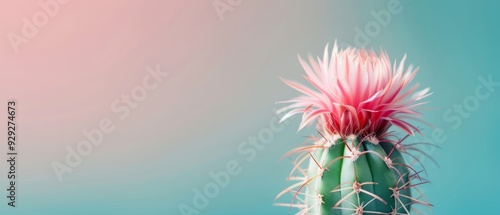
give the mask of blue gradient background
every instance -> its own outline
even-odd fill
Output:
[[[287,207],[273,207],[275,195],[290,184],[285,179],[292,167],[288,160],[278,161],[284,153],[303,142],[303,137],[312,133],[311,129],[296,132],[300,119],[294,118],[248,163],[248,156],[238,153],[238,145],[268,126],[274,116],[275,102],[298,94],[281,82],[278,77],[299,80],[303,72],[296,55],[321,55],[326,43],[354,44],[355,27],[362,29],[375,18],[369,12],[386,10],[389,1],[244,1],[220,20],[210,1],[185,1],[178,11],[168,10],[170,4],[159,1],[126,3],[118,1],[107,4],[80,2],[67,6],[21,53],[14,55],[7,40],[2,41],[1,99],[18,98],[21,108],[19,123],[24,126],[19,178],[18,207],[13,209],[0,205],[0,214],[121,214],[181,214],[178,208],[180,204],[192,205],[193,189],[201,189],[211,181],[209,171],[221,171],[232,160],[238,161],[243,172],[232,177],[229,185],[218,193],[200,213],[206,215],[247,215],[293,214]],[[367,47],[385,48],[393,60],[408,54],[407,63],[421,67],[414,81],[430,87],[434,94],[429,98],[431,110],[425,112],[425,120],[444,131],[448,138],[433,155],[441,167],[424,160],[431,183],[422,187],[426,196],[434,205],[434,214],[496,214],[497,194],[500,190],[499,155],[500,147],[496,141],[500,93],[498,88],[463,120],[457,129],[443,119],[444,112],[473,94],[479,84],[478,77],[492,75],[494,81],[500,81],[497,64],[500,41],[498,3],[471,1],[415,1],[401,0],[402,13],[392,15],[390,23],[371,39]],[[101,117],[116,117],[109,109],[110,102],[139,82],[145,73],[143,67],[156,64],[172,74],[171,78],[147,97],[125,122],[116,122],[117,129],[62,182],[58,182],[50,164],[64,159],[66,145],[74,146],[84,136],[79,132],[85,128],[94,128]],[[71,39],[77,43],[91,38],[90,44],[99,43],[99,38],[113,42],[105,50],[68,48],[69,54],[50,54],[56,50],[49,36],[60,34],[64,20],[72,21],[75,15],[83,32]],[[65,84],[41,84],[37,82],[13,82],[26,78],[28,65],[36,65],[44,82]],[[33,13],[34,9],[2,21],[2,35],[20,26],[19,17]],[[118,23],[126,17],[131,19],[119,25],[95,26],[101,20]],[[65,62],[75,63],[73,74],[65,73],[68,68],[56,67]],[[424,135],[432,137],[432,128],[425,128]],[[6,178],[2,176],[0,189],[7,182]],[[122,32],[111,35],[109,28]],[[59,109],[53,110],[52,101]],[[89,11],[96,9],[95,16]],[[86,16],[93,16],[92,22]]]

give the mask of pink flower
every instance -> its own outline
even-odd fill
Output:
[[[289,103],[286,107],[279,109],[278,113],[289,111],[281,118],[281,122],[296,114],[302,114],[302,120],[299,130],[317,120],[319,127],[330,134],[343,136],[356,135],[380,137],[385,134],[391,125],[398,127],[410,135],[420,131],[417,127],[411,124],[408,120],[420,121],[417,117],[421,116],[416,108],[428,102],[418,102],[431,94],[427,88],[417,92],[418,84],[408,88],[418,69],[413,70],[411,64],[405,71],[404,67],[405,55],[397,67],[395,61],[392,67],[387,53],[382,51],[378,54],[370,50],[351,48],[340,50],[335,42],[331,57],[329,57],[328,44],[325,48],[323,59],[309,57],[309,64],[299,57],[300,62],[307,75],[303,77],[313,86],[314,90],[296,82],[283,80],[286,84],[304,94],[300,96],[281,103]]]

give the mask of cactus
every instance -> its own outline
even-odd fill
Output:
[[[327,45],[322,59],[309,57],[309,64],[299,57],[299,61],[306,73],[304,77],[316,90],[292,81],[282,80],[288,85],[305,95],[283,102],[289,104],[281,109],[277,113],[286,113],[281,120],[285,120],[296,114],[303,114],[299,130],[315,122],[317,133],[309,138],[311,143],[293,150],[285,155],[299,154],[294,160],[294,167],[288,179],[297,182],[279,193],[277,199],[287,193],[293,194],[292,202],[275,204],[281,206],[295,207],[299,209],[299,214],[328,215],[357,214],[409,214],[412,210],[418,212],[414,205],[431,206],[417,187],[426,182],[413,165],[405,163],[405,157],[415,158],[413,163],[420,161],[410,152],[419,150],[413,145],[402,143],[408,136],[421,133],[419,129],[408,121],[413,120],[420,121],[418,109],[424,104],[421,100],[430,95],[428,88],[417,91],[418,85],[407,88],[417,71],[410,65],[405,71],[404,67],[405,55],[398,66],[395,62],[392,67],[387,53],[383,51],[377,52],[353,48],[339,49],[335,43],[330,58]],[[398,138],[398,130],[390,129],[392,125],[404,133]]]

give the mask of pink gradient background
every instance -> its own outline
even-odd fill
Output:
[[[82,214],[114,208],[103,205],[101,201],[111,199],[123,207],[122,214],[129,213],[135,214],[128,202],[141,198],[148,198],[141,207],[149,207],[153,211],[170,211],[179,202],[171,201],[172,185],[182,176],[170,177],[173,172],[185,172],[190,166],[208,167],[207,159],[225,160],[224,156],[235,152],[235,148],[224,146],[231,142],[235,144],[257,125],[244,122],[257,116],[264,120],[273,115],[271,106],[281,93],[256,88],[263,79],[279,84],[278,71],[269,71],[268,66],[276,55],[287,61],[295,58],[296,51],[290,53],[284,39],[291,39],[287,32],[298,30],[297,23],[306,23],[300,16],[294,16],[295,12],[306,8],[304,3],[262,2],[246,1],[220,20],[211,1],[136,1],[71,1],[66,5],[59,4],[59,9],[28,43],[19,45],[19,52],[15,52],[7,35],[11,32],[21,35],[22,17],[32,20],[33,15],[42,10],[37,1],[10,2],[2,1],[0,27],[0,74],[0,101],[15,98],[18,102],[19,146],[19,201],[26,213],[31,213],[34,208],[45,208],[38,214],[79,210]],[[67,153],[65,146],[75,147],[78,142],[85,139],[81,131],[97,128],[98,122],[104,117],[112,119],[116,127],[114,132],[105,136],[103,144],[94,148],[92,153],[71,173],[64,175],[64,182],[59,183],[50,164],[55,161],[63,162]],[[138,85],[146,74],[145,67],[159,65],[162,70],[171,74],[170,78],[152,92],[126,120],[120,121],[110,109],[111,102]],[[183,182],[187,187],[203,182],[203,177],[191,177],[192,171]],[[180,166],[177,154],[187,154],[201,159],[183,159]],[[261,105],[255,103],[255,93],[262,93]],[[94,209],[82,209],[77,202],[84,202]],[[235,136],[229,140],[221,139],[228,131]],[[138,189],[135,185],[147,183],[148,190]],[[275,14],[277,7],[291,9]],[[160,206],[166,201],[173,205],[166,207]],[[294,39],[310,41],[300,35]],[[40,200],[40,193],[48,194]],[[62,203],[65,207],[51,207]],[[195,144],[198,150],[191,150]],[[1,130],[6,130],[2,122]],[[8,183],[2,179],[0,183]]]

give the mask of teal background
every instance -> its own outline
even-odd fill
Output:
[[[282,131],[273,133],[272,140],[257,150],[254,159],[240,152],[237,147],[271,126],[276,118],[274,112],[279,106],[275,102],[293,97],[299,94],[280,81],[279,77],[301,81],[302,70],[296,56],[322,55],[325,44],[355,45],[356,28],[362,29],[375,19],[370,12],[386,10],[389,2],[399,2],[402,12],[391,15],[391,21],[369,40],[367,48],[386,49],[392,60],[400,60],[406,52],[408,64],[421,67],[414,81],[434,91],[423,119],[445,132],[446,140],[438,144],[442,149],[429,151],[440,166],[424,159],[430,182],[421,188],[432,205],[434,214],[496,214],[500,178],[497,136],[498,131],[500,88],[496,87],[456,128],[443,118],[445,112],[471,98],[481,83],[478,78],[491,76],[494,81],[500,81],[497,63],[500,44],[498,3],[494,1],[425,1],[421,0],[381,1],[258,1],[244,0],[219,19],[211,1],[193,1],[181,1],[174,11],[165,12],[169,7],[157,1],[127,3],[120,1],[105,3],[78,0],[67,6],[17,55],[13,54],[7,39],[1,42],[1,101],[14,97],[20,102],[21,146],[18,208],[6,208],[6,200],[1,201],[0,214],[73,214],[118,214],[122,215],[153,214],[180,215],[179,205],[192,205],[195,189],[201,189],[213,181],[209,173],[223,170],[230,161],[238,162],[241,172],[231,177],[228,185],[219,191],[199,213],[205,215],[256,215],[295,214],[286,207],[276,207],[274,197],[291,183],[284,180],[293,166],[288,159],[278,161],[285,153],[303,142],[304,137],[315,132],[309,128],[296,133],[300,119],[296,117],[281,125]],[[64,161],[65,147],[74,145],[83,138],[80,130],[94,128],[102,117],[117,118],[109,109],[110,102],[142,81],[145,66],[157,64],[172,77],[149,95],[125,122],[116,121],[117,130],[106,137],[103,144],[97,148],[62,182],[58,181],[50,165],[54,161]],[[33,11],[2,19],[2,35],[21,25],[20,17],[33,14],[37,9],[34,2]],[[63,20],[69,22],[75,38],[65,38]],[[433,127],[425,127],[423,134],[432,140]],[[0,189],[8,182],[0,171]],[[81,48],[71,46],[84,41],[90,43]],[[425,137],[414,137],[407,141],[420,141]],[[53,39],[48,35],[59,35],[63,38]],[[67,62],[73,66],[56,67]]]

